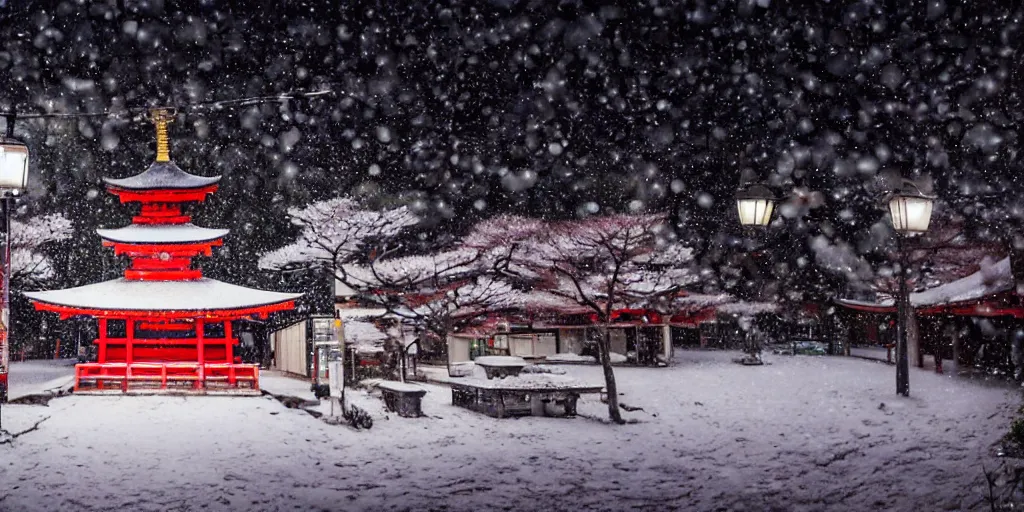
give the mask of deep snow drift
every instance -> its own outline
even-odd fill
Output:
[[[505,506],[521,510],[621,510],[631,508],[697,510],[928,510],[981,508],[986,490],[981,465],[998,466],[991,447],[1005,430],[1020,400],[1014,390],[912,370],[912,398],[896,398],[893,366],[853,358],[766,356],[769,366],[746,367],[729,363],[735,352],[678,352],[674,366],[666,368],[617,368],[623,403],[645,410],[626,414],[640,423],[618,426],[603,422],[607,409],[592,395],[580,401],[581,418],[494,419],[451,406],[448,388],[430,383],[423,408],[429,418],[386,418],[379,400],[357,392],[354,399],[376,416],[374,428],[367,432],[332,426],[270,398],[189,397],[69,397],[52,400],[49,407],[17,405],[4,407],[4,428],[16,433],[47,416],[38,429],[0,447],[0,510],[335,510],[432,509],[473,510]],[[568,376],[601,383],[600,367],[566,365]],[[270,377],[267,387],[281,387],[282,382]],[[297,381],[296,392],[309,388]]]

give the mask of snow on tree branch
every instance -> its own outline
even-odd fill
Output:
[[[665,220],[663,215],[617,215],[553,224],[533,237],[521,263],[545,276],[540,285],[547,293],[577,302],[606,317],[615,307],[650,306],[657,299],[673,295],[698,279],[689,268],[693,250],[673,241],[666,241],[659,236]]]
[[[21,286],[36,286],[44,280],[53,276],[54,272],[50,259],[44,254],[39,251],[40,247],[47,243],[67,240],[72,236],[73,230],[72,222],[62,214],[50,214],[31,218],[25,221],[11,219],[11,240],[12,280],[21,283]]]
[[[373,245],[387,242],[408,228],[417,224],[420,220],[405,207],[377,210],[363,209],[358,202],[346,197],[339,197],[314,203],[302,208],[291,208],[288,213],[293,224],[303,228],[296,242],[264,254],[259,261],[260,268],[278,270],[293,265],[324,266],[332,268],[367,256]]]

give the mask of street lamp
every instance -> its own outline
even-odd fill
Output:
[[[886,197],[892,223],[897,234],[896,238],[899,263],[897,309],[897,365],[896,380],[897,394],[909,397],[909,368],[907,344],[907,332],[906,317],[911,307],[907,285],[907,261],[902,238],[925,233],[929,226],[935,196],[924,194],[912,180],[902,179],[899,187]]]
[[[27,146],[13,137],[15,116],[10,114],[6,118],[7,131],[5,137],[0,138],[0,198],[3,216],[4,238],[3,276],[2,280],[3,291],[0,318],[1,323],[0,340],[0,403],[6,402],[8,393],[8,376],[10,355],[9,351],[10,341],[10,273],[12,268],[11,261],[11,229],[10,216],[12,212],[14,196],[22,191],[26,185],[29,163],[29,150]]]
[[[745,226],[766,227],[770,222],[777,200],[771,190],[760,184],[741,186],[736,193],[737,208],[741,225]]]
[[[923,193],[915,183],[910,180],[903,179],[900,188],[889,195],[888,206],[893,225],[896,231],[904,235],[920,234],[926,232],[929,226],[933,204],[935,197]]]
[[[745,228],[751,228],[762,230],[770,224],[772,215],[775,209],[777,199],[770,189],[760,184],[749,184],[740,186],[735,195],[740,224]],[[746,345],[747,357],[742,360],[742,364],[755,365],[763,364],[760,357],[760,346],[754,335],[748,331]]]

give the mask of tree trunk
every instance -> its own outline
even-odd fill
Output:
[[[954,374],[959,373],[961,356],[961,330],[959,322],[953,323],[953,329],[951,334],[952,340],[952,349],[953,353],[952,356],[954,367]]]
[[[599,354],[604,373],[607,395],[607,401],[610,419],[616,423],[620,424],[624,423],[619,407],[617,388],[610,357],[610,331],[606,325],[602,327],[602,337],[598,344],[599,348]]]

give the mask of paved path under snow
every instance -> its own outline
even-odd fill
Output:
[[[985,488],[981,465],[998,466],[990,448],[1005,430],[1020,399],[1006,387],[985,385],[912,369],[910,399],[894,396],[894,367],[852,358],[767,356],[770,366],[744,367],[729,362],[735,352],[681,352],[672,368],[616,368],[623,402],[645,410],[626,414],[638,424],[615,426],[596,420],[607,412],[595,397],[580,402],[580,412],[593,417],[496,419],[452,407],[448,388],[426,383],[425,418],[407,419],[384,414],[379,399],[358,392],[352,397],[370,409],[377,422],[370,432],[332,426],[270,398],[74,396],[52,400],[49,407],[17,405],[4,408],[4,428],[16,432],[47,416],[38,429],[0,447],[0,510],[155,510],[484,510],[495,504],[516,504],[516,510],[903,510],[982,509]],[[564,366],[570,376],[601,383],[599,367]]]

